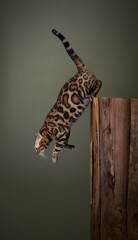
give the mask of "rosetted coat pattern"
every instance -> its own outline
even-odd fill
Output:
[[[72,124],[78,119],[85,109],[89,103],[92,98],[97,94],[100,89],[102,82],[96,79],[95,75],[92,72],[88,71],[86,67],[82,61],[74,51],[69,43],[63,35],[54,29],[51,31],[60,39],[64,46],[68,54],[75,63],[78,70],[77,74],[67,81],[61,89],[55,104],[46,117],[43,125],[39,132],[35,132],[35,136],[36,138],[34,147],[38,155],[44,155],[44,153],[47,148],[52,140],[54,139],[56,140],[56,144],[53,149],[52,158],[52,162],[56,163],[58,159],[58,155],[60,151],[63,147],[68,149],[72,149],[75,147],[69,144],[68,142],[70,134],[70,129]]]

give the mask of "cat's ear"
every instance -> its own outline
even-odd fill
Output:
[[[39,132],[35,132],[34,134],[37,139],[41,139],[42,137],[40,133]]]

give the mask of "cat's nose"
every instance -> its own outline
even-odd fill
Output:
[[[38,148],[35,147],[35,150],[38,156],[39,153]]]

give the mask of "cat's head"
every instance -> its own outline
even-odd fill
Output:
[[[45,134],[43,137],[39,132],[35,132],[35,142],[34,147],[37,154],[41,156],[45,156],[44,153],[46,149],[49,144],[47,146],[47,140]]]

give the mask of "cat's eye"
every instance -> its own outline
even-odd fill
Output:
[[[38,151],[38,148],[35,148],[36,151]]]

